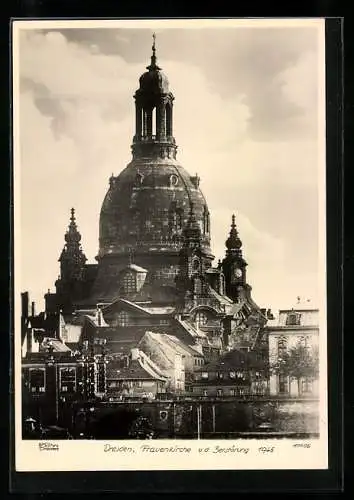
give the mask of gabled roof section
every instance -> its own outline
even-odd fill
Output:
[[[152,314],[143,307],[137,304],[126,299],[120,298],[116,298],[111,304],[107,305],[102,308],[102,312],[105,313],[110,312],[116,306],[120,305],[120,304],[125,307],[122,308],[128,309],[132,309],[146,315],[150,315]]]
[[[143,345],[143,344],[148,346],[155,342],[161,345],[163,349],[167,350],[169,348],[173,350],[174,352],[183,356],[187,355],[198,356],[203,356],[200,352],[192,346],[186,344],[182,341],[173,335],[162,333],[158,333],[150,331],[146,331],[145,335],[142,338],[139,345]]]
[[[139,351],[139,357],[130,361],[129,365],[122,367],[121,363],[112,361],[107,367],[107,380],[152,380],[167,381],[167,377],[162,372],[145,354]]]
[[[167,306],[156,306],[148,302],[146,305],[136,303],[123,298],[119,298],[107,306],[103,307],[102,312],[105,314],[115,309],[113,308],[116,306],[122,305],[123,309],[130,309],[140,313],[144,315],[153,316],[157,315],[168,316],[172,315],[175,311],[175,307],[166,305]]]

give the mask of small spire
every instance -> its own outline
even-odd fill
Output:
[[[151,60],[151,64],[146,68],[149,70],[158,70],[162,69],[157,66],[156,47],[156,33],[153,33],[152,37],[153,37],[152,53]]]
[[[242,243],[239,237],[235,221],[235,216],[233,213],[232,218],[231,229],[229,235],[229,237],[226,242],[226,246],[229,251],[235,250],[240,251],[241,247],[242,247]]]
[[[59,260],[66,257],[70,254],[75,254],[80,255],[80,259],[83,262],[87,260],[85,256],[82,251],[80,242],[81,240],[81,235],[78,229],[76,222],[75,213],[75,209],[72,207],[71,212],[70,221],[68,229],[65,234],[64,238],[66,243],[62,252]]]
[[[152,36],[153,38],[153,45],[152,47],[153,55],[155,55],[156,49],[155,45],[156,39],[156,33],[154,32]]]
[[[69,226],[67,234],[79,234],[77,230],[77,227],[75,213],[75,209],[73,208],[71,208],[71,213]]]

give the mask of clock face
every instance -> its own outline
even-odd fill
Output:
[[[239,279],[240,278],[242,277],[242,270],[238,268],[234,269],[234,276]]]

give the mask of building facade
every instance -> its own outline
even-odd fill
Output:
[[[282,397],[319,397],[319,381],[318,377],[319,361],[319,310],[312,305],[310,301],[302,302],[298,301],[292,308],[285,310],[280,310],[277,318],[269,322],[266,329],[269,341],[270,389],[270,394]]]

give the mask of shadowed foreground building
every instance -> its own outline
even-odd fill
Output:
[[[99,223],[99,249],[95,264],[88,264],[82,248],[74,210],[72,208],[69,227],[65,235],[65,245],[59,259],[60,275],[55,284],[56,291],[45,294],[45,311],[38,315],[28,313],[28,304],[23,310],[23,339],[27,338],[35,323],[39,340],[48,337],[66,346],[66,353],[73,361],[84,352],[105,360],[107,383],[102,397],[159,393],[169,391],[181,393],[190,391],[201,370],[222,372],[219,364],[232,357],[232,369],[228,369],[228,395],[238,395],[239,379],[229,374],[238,372],[244,359],[256,360],[250,369],[255,378],[268,352],[264,330],[268,313],[260,309],[252,299],[246,271],[247,264],[242,254],[242,244],[233,214],[224,259],[215,265],[210,243],[211,233],[211,217],[206,200],[200,188],[200,179],[197,174],[191,175],[178,163],[173,117],[174,97],[170,90],[168,80],[157,64],[154,43],[151,62],[139,81],[139,87],[135,94],[135,129],[132,146],[132,160],[119,174],[110,176],[108,189],[102,204]],[[23,366],[35,362],[36,355],[33,342],[23,340]],[[80,379],[76,375],[74,384],[77,391]],[[50,351],[42,344],[42,356]]]

